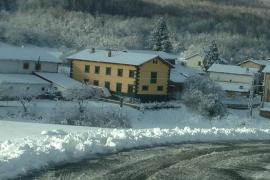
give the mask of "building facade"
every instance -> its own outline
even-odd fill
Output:
[[[36,97],[45,93],[51,88],[51,83],[36,76],[33,72],[43,72],[58,73],[58,65],[62,62],[57,57],[52,55],[48,51],[34,48],[7,47],[0,47],[0,98],[17,98],[21,96],[34,96]]]
[[[253,85],[257,85],[258,83],[258,71],[260,71],[256,68],[246,68],[238,66],[228,65],[214,64],[208,69],[209,77],[209,78],[219,84],[224,91],[226,91],[228,96],[244,95],[248,95]]]
[[[197,70],[203,70],[203,57],[199,54],[195,54],[189,57],[185,58],[186,66],[192,68],[196,69]]]
[[[33,48],[7,47],[0,47],[0,62],[1,64],[0,69],[0,73],[9,74],[32,74],[32,73],[37,71],[42,72],[49,72],[54,73],[58,72],[58,65],[62,62],[57,57],[44,50]]]
[[[71,77],[79,81],[88,83],[96,86],[105,87],[115,94],[127,95],[147,101],[156,100],[167,99],[168,93],[168,86],[170,71],[170,64],[158,56],[148,54],[113,51],[103,51],[105,50],[93,51],[85,50],[67,58],[71,61]]]

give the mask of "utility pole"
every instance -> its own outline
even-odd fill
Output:
[[[255,82],[257,82],[256,79],[257,75],[258,74],[254,73],[253,78],[251,84],[250,92],[249,97],[249,105],[248,103],[250,116],[251,118],[253,115],[253,108],[254,94]],[[256,86],[257,88],[257,85]]]
[[[253,83],[254,85],[254,81],[253,79],[252,84],[250,89],[249,100],[249,105],[250,117],[252,117],[253,113],[253,104],[254,92],[254,88]]]

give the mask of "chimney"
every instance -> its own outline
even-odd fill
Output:
[[[112,57],[112,51],[110,49],[108,52],[108,57]]]
[[[91,51],[91,53],[95,53],[95,48],[92,48]]]

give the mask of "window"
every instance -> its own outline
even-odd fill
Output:
[[[99,86],[99,81],[98,80],[94,80],[93,83],[95,86]]]
[[[163,86],[158,86],[157,89],[157,91],[163,91],[164,87],[163,89]]]
[[[157,72],[151,72],[151,78],[150,83],[152,84],[156,84],[157,82]]]
[[[116,86],[116,92],[121,92],[122,90],[122,83],[117,83]]]
[[[143,87],[142,85],[142,91],[148,91],[149,90],[149,86],[144,85]]]
[[[128,93],[133,93],[134,86],[132,85],[128,85]]]
[[[158,64],[158,60],[153,60],[153,64]]]
[[[23,65],[23,69],[29,69],[29,63],[24,63]]]
[[[90,65],[85,65],[85,73],[90,73]]]
[[[111,75],[111,67],[106,67],[106,75]]]
[[[99,74],[100,72],[100,66],[95,66],[95,74]]]
[[[43,87],[40,89],[43,91],[45,91],[45,88]]]
[[[134,78],[135,74],[135,71],[134,70],[130,70],[129,72],[129,76],[130,78]]]
[[[84,83],[89,83],[89,79],[84,79]]]
[[[201,66],[201,61],[199,61],[198,64],[198,66]]]
[[[106,81],[105,83],[105,87],[108,89],[110,89],[110,82]]]
[[[41,69],[41,64],[38,62],[35,66],[35,70],[38,71],[42,70]]]
[[[121,77],[123,76],[123,69],[118,69],[117,75]]]

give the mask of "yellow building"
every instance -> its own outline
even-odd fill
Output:
[[[192,68],[199,70],[203,70],[203,57],[199,54],[195,54],[189,57],[185,58],[186,66]]]
[[[168,93],[168,85],[171,65],[166,61],[156,55],[119,51],[91,50],[86,49],[67,58],[71,61],[71,77],[79,81],[83,81],[96,86],[105,87],[113,93],[124,95],[127,95],[145,100],[151,100],[151,101],[167,99]]]

